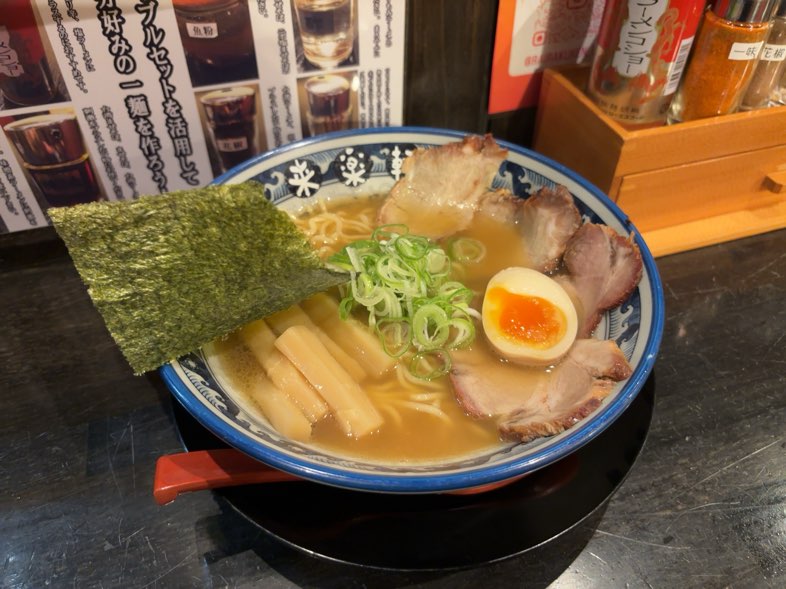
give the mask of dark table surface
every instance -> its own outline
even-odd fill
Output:
[[[182,449],[169,395],[156,375],[134,377],[107,333],[61,243],[47,230],[0,238],[0,301],[3,308],[0,335],[0,387],[4,401],[0,415],[0,587],[454,587],[695,587],[786,587],[786,230],[658,259],[667,302],[667,322],[655,373],[655,406],[648,438],[629,475],[611,498],[581,524],[538,549],[491,564],[462,570],[418,572],[373,570],[314,557],[279,542],[247,522],[211,492],[190,493],[165,506],[156,506],[151,493],[156,458]]]

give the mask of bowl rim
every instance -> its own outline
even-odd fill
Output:
[[[303,462],[298,457],[280,454],[275,447],[262,444],[214,416],[197,398],[182,380],[174,361],[161,366],[159,373],[173,395],[201,425],[231,446],[266,464],[308,480],[349,489],[389,493],[427,493],[460,490],[489,484],[525,475],[567,456],[595,438],[617,419],[629,406],[641,390],[653,369],[662,338],[665,319],[665,304],[662,284],[654,258],[639,232],[624,212],[598,187],[565,166],[528,148],[494,138],[500,146],[555,170],[579,185],[602,203],[633,238],[640,250],[652,300],[651,326],[640,360],[618,394],[595,418],[579,427],[575,427],[555,443],[548,444],[517,460],[450,473],[366,473],[324,463]],[[433,127],[397,126],[391,127],[356,129],[323,134],[283,145],[253,157],[215,178],[210,184],[221,184],[267,161],[297,150],[333,141],[375,135],[380,137],[379,142],[385,142],[384,136],[399,134],[421,135],[459,140],[474,133]]]

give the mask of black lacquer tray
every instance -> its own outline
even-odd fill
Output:
[[[366,567],[396,570],[440,570],[472,567],[519,555],[548,543],[585,520],[608,500],[630,471],[644,443],[650,424],[654,402],[654,376],[650,376],[643,388],[626,411],[599,436],[572,454],[505,487],[474,495],[429,494],[425,495],[391,495],[345,490],[311,482],[274,483],[225,488],[214,492],[252,523],[279,540],[310,555]],[[205,429],[178,404],[173,403],[175,417],[185,449],[192,451],[227,447],[224,443]]]

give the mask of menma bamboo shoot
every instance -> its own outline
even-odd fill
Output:
[[[329,412],[329,407],[323,398],[309,383],[301,373],[275,346],[276,335],[264,320],[257,320],[243,327],[239,333],[241,339],[248,349],[252,352],[272,383],[288,396],[301,410],[306,417],[313,423],[326,416]]]
[[[339,317],[338,303],[332,296],[321,293],[309,298],[301,303],[304,311],[331,339],[336,341],[349,355],[357,360],[369,374],[379,376],[394,367],[396,360],[386,353],[377,336],[370,331],[368,327],[356,319],[350,317],[344,321]]]
[[[303,325],[295,325],[285,330],[275,341],[275,345],[302,373],[327,402],[334,417],[344,433],[356,437],[361,437],[377,430],[383,424],[383,419],[359,385],[333,357],[314,333]]]
[[[369,373],[365,368],[336,341],[322,329],[316,325],[300,306],[294,305],[267,317],[266,321],[277,335],[281,334],[288,328],[294,325],[304,325],[313,331],[335,359],[345,368],[356,381],[360,382],[364,380]]]
[[[306,441],[310,438],[312,422],[308,419],[297,405],[265,376],[259,372],[255,378],[253,385],[250,391],[252,397],[274,429],[282,435],[297,441]]]

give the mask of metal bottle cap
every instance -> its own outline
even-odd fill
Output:
[[[78,159],[84,156],[85,150],[82,137],[75,116],[70,114],[48,114],[30,117],[12,122],[4,127],[6,134],[13,143],[25,162],[31,165],[49,165],[70,162]]]
[[[224,125],[243,122],[251,120],[256,113],[255,93],[253,89],[242,86],[210,92],[202,96],[200,100],[204,108],[207,119],[211,126]]]
[[[761,23],[770,21],[776,8],[781,0],[717,0],[712,7],[713,12],[720,17],[726,20],[734,22],[751,23]]]

